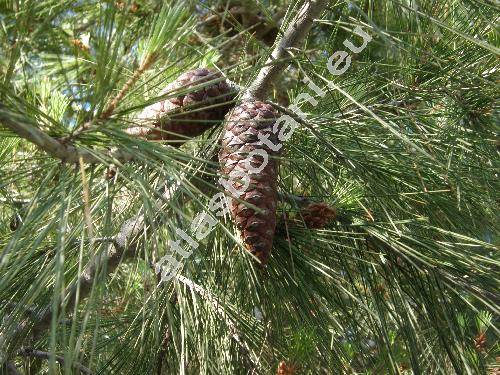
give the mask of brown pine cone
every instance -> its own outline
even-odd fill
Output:
[[[142,125],[127,129],[127,133],[153,140],[159,140],[172,141],[172,146],[180,146],[188,138],[198,136],[215,124],[222,121],[231,106],[230,101],[236,96],[220,73],[209,69],[201,68],[184,73],[162,91],[161,95],[175,95],[145,108],[137,118]],[[192,87],[205,84],[203,87]]]
[[[316,229],[320,229],[325,227],[325,226],[336,218],[336,212],[334,208],[323,202],[316,203],[311,203],[301,211],[301,215],[304,222],[307,228]]]
[[[246,101],[233,109],[226,117],[225,130],[222,141],[222,148],[219,154],[219,158],[223,174],[230,177],[237,173],[225,186],[231,197],[231,213],[240,232],[247,249],[264,264],[267,262],[272,246],[276,224],[277,190],[277,164],[273,157],[278,155],[278,152],[274,151],[258,138],[259,134],[269,136],[269,140],[274,146],[278,144],[277,135],[272,130],[278,115],[272,106],[258,101]],[[250,166],[261,171],[249,171]],[[235,196],[235,189],[242,194]],[[242,174],[247,176],[246,181],[242,178]],[[267,158],[261,154],[267,152]],[[249,204],[255,206],[258,210],[252,208]]]
[[[296,374],[296,368],[294,365],[290,365],[285,362],[286,361],[281,361],[278,366],[277,371],[277,375],[292,375]]]
[[[486,333],[484,332],[480,332],[474,339],[474,343],[476,350],[481,351],[485,351],[486,349],[487,344]]]

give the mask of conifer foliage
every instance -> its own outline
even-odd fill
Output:
[[[299,0],[295,1],[7,0],[0,1],[0,374],[498,374],[498,268],[498,86],[498,3],[486,0]],[[281,132],[282,116],[294,121],[294,130]]]

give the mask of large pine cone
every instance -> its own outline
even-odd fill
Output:
[[[271,105],[256,101],[248,101],[234,108],[226,117],[225,130],[222,141],[222,148],[219,154],[219,158],[223,174],[229,176],[235,172],[248,174],[249,186],[244,190],[244,181],[238,177],[229,180],[229,186],[243,193],[237,198],[233,193],[226,189],[232,197],[230,210],[237,227],[241,232],[246,248],[264,264],[266,263],[271,251],[276,224],[277,188],[277,162],[272,158],[278,154],[259,140],[258,134],[269,135],[269,140],[274,146],[278,144],[277,135],[272,132],[278,114]],[[267,152],[268,157],[267,165],[263,165],[265,160],[259,153],[249,156],[249,152],[260,150]],[[248,165],[261,170],[257,173],[249,173]],[[258,210],[252,208],[249,204],[256,206]],[[244,161],[249,157],[249,163]]]
[[[178,79],[166,86],[160,95],[175,95],[145,108],[137,118],[142,125],[127,129],[127,133],[153,140],[173,141],[172,145],[179,146],[188,138],[198,136],[215,124],[222,121],[231,106],[231,101],[235,95],[226,81],[220,73],[210,69],[200,68],[182,74]],[[192,88],[201,84],[201,87]]]

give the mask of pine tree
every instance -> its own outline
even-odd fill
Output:
[[[496,373],[498,353],[498,168],[498,3],[484,0],[341,1],[309,0],[295,2],[213,1],[192,2],[143,0],[100,1],[0,1],[0,373],[205,374],[287,373],[308,374]],[[236,108],[257,102],[274,109],[279,117],[268,157],[274,172],[259,175],[269,196],[236,199],[227,191],[227,160],[235,153],[226,143]],[[252,256],[242,223],[243,211],[260,218],[252,231],[267,243],[261,256]],[[241,158],[255,149],[252,138],[242,140]],[[236,115],[238,123],[256,117],[246,110]]]

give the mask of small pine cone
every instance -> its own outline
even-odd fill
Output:
[[[237,227],[241,234],[247,250],[257,257],[264,265],[267,261],[272,247],[276,224],[277,190],[277,162],[273,157],[279,154],[259,140],[258,134],[269,135],[269,140],[274,146],[278,144],[277,135],[272,132],[278,114],[272,106],[258,101],[246,101],[233,109],[226,117],[225,130],[222,140],[222,148],[219,155],[223,175],[231,177],[234,172],[248,176],[249,186],[244,190],[244,179],[239,175],[227,183],[233,188],[243,193],[237,198],[230,191],[231,199],[230,210]],[[264,165],[265,158],[260,154],[254,154],[259,151],[267,154],[267,164]],[[248,170],[249,165],[256,169],[263,169],[257,173]],[[255,206],[259,210],[252,209],[248,204]],[[249,157],[249,153],[254,151],[253,155]]]
[[[406,363],[400,363],[398,366],[399,371],[403,373],[404,372],[410,370],[410,366]]]
[[[281,361],[278,366],[277,371],[277,375],[292,375],[296,374],[296,367],[292,365],[288,365],[285,361]]]
[[[500,356],[497,356],[496,359],[496,365],[491,368],[488,373],[490,375],[500,375],[500,366],[497,364],[500,364]]]
[[[301,211],[301,215],[307,228],[316,229],[324,228],[325,226],[336,218],[336,211],[334,208],[323,202],[317,203],[311,203]]]
[[[202,68],[184,73],[166,87],[160,95],[177,95],[144,108],[138,118],[142,125],[127,129],[127,133],[152,140],[175,141],[171,144],[178,147],[188,138],[198,136],[215,124],[222,121],[231,106],[230,101],[234,98],[235,94],[221,74],[213,70]],[[205,84],[203,87],[192,87]],[[206,85],[211,81],[215,82]]]
[[[107,169],[104,174],[104,178],[107,180],[111,180],[114,179],[117,173],[117,169],[116,166],[112,165],[110,165]]]
[[[487,342],[486,340],[486,336],[485,332],[481,332],[475,339],[474,337],[474,343],[476,350],[481,351],[485,351],[486,349]]]

